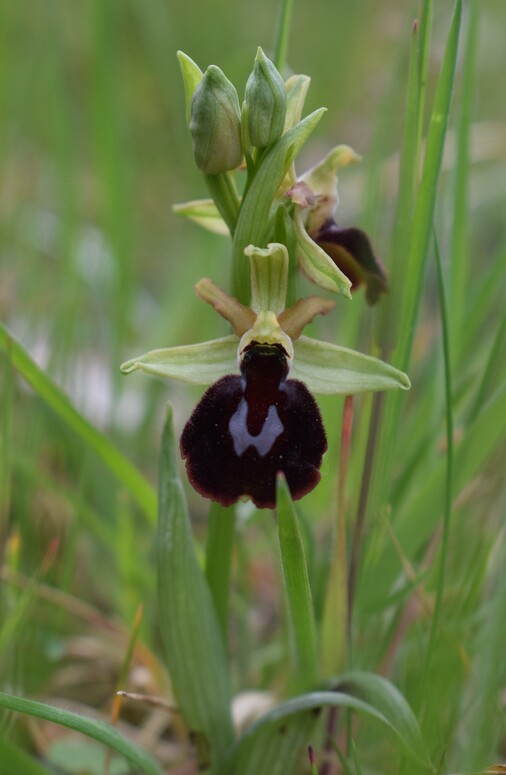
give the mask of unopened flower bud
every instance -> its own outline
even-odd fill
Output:
[[[201,171],[208,174],[218,174],[234,169],[241,163],[242,157],[240,115],[238,96],[235,88],[218,66],[211,65],[207,69],[202,79],[195,90],[191,105],[190,131],[192,136],[195,162]]]
[[[284,127],[287,101],[285,86],[282,78],[275,66],[265,55],[260,47],[256,57],[253,70],[246,84],[245,99],[247,106],[247,116],[251,144],[256,147],[262,148],[273,144],[282,136]]]

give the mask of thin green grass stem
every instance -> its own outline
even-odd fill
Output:
[[[400,224],[395,251],[402,259],[402,280],[400,284],[394,279],[394,293],[391,303],[397,319],[398,340],[392,352],[392,359],[396,366],[408,372],[423,288],[423,281],[436,202],[436,197],[450,109],[457,58],[462,12],[462,0],[456,0],[442,65],[437,85],[428,133],[422,175],[412,217],[408,219],[409,226]],[[419,78],[410,75],[407,109],[408,113],[401,170],[401,178],[408,191],[411,183],[416,181],[424,98],[424,82],[426,75],[426,55],[430,30],[431,3],[424,3],[420,36],[420,56],[423,61],[419,66]],[[403,403],[401,396],[392,394],[386,398],[381,425],[381,435],[378,442],[380,451],[374,473],[371,498],[374,509],[389,496],[389,483],[391,479],[391,470]],[[382,357],[390,360],[389,345],[393,340],[387,327],[387,336],[383,340]],[[397,215],[408,216],[403,210],[403,205],[399,205]],[[413,136],[418,116],[418,126],[415,142]]]
[[[418,79],[419,84],[418,101],[418,129],[417,133],[418,145],[420,151],[424,128],[425,98],[426,93],[428,69],[434,4],[434,0],[421,0],[420,27],[420,42],[418,62],[419,62]]]
[[[279,72],[282,73],[286,65],[291,18],[293,6],[293,0],[281,0],[276,32],[274,60],[273,61]]]
[[[473,422],[476,418],[492,393],[495,392],[494,387],[500,384],[501,377],[504,380],[506,361],[506,317],[503,317],[496,334],[485,366],[479,386],[468,417],[469,421]]]
[[[210,508],[208,534],[206,549],[206,559],[205,572],[225,646],[227,642],[230,582],[235,531],[235,507],[224,507],[214,502]]]
[[[390,291],[387,303],[381,306],[379,312],[379,339],[382,349],[382,356],[389,360],[391,350],[397,344],[399,319],[398,310],[402,302],[402,296],[406,281],[406,265],[405,258],[410,244],[417,178],[419,148],[420,144],[419,131],[420,97],[420,69],[419,64],[420,28],[418,23],[413,23],[408,72],[408,82],[405,109],[405,119],[400,160],[398,192],[396,204],[392,245],[392,257],[389,269],[390,278]]]
[[[395,361],[400,368],[408,370],[423,286],[423,277],[429,246],[439,178],[449,116],[457,58],[462,12],[462,0],[456,0],[454,12],[437,87],[429,129],[421,183],[416,205],[411,238],[411,247],[408,257],[406,275],[409,279],[405,289],[399,345],[397,349]]]
[[[8,516],[10,507],[11,475],[11,449],[10,445],[11,435],[12,416],[13,374],[14,370],[12,362],[7,351],[0,362],[0,374],[3,374],[2,387],[0,394],[1,405],[0,462],[0,562],[3,562],[8,528]],[[2,600],[0,595],[0,612],[2,604]]]
[[[458,339],[467,328],[463,325],[467,290],[469,277],[469,211],[470,134],[472,115],[478,22],[478,9],[481,4],[475,1],[469,3],[469,13],[467,21],[467,30],[463,60],[462,84],[459,122],[457,132],[456,163],[454,185],[454,202],[453,225],[451,233],[450,263],[451,267],[451,284],[449,290],[453,323],[452,336]],[[452,348],[452,356],[455,360],[458,343],[454,342]]]
[[[453,428],[452,383],[450,349],[450,331],[446,296],[441,258],[436,234],[434,240],[438,285],[438,294],[441,322],[444,365],[444,378],[446,413],[446,441],[447,445],[446,460],[446,476],[442,538],[435,601],[424,670],[424,678],[421,683],[423,693],[427,691],[430,666],[441,619],[442,606],[445,584],[448,555],[453,495]]]

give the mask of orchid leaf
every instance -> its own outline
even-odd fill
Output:
[[[378,359],[337,345],[302,336],[294,343],[295,356],[290,376],[304,382],[311,391],[322,394],[336,394],[351,395],[369,391],[380,391],[396,389],[409,389],[410,381],[406,374]]]
[[[174,205],[172,209],[177,214],[185,217],[207,230],[213,233],[223,236],[229,236],[230,232],[224,220],[221,216],[215,203],[212,199],[198,199],[179,204]]]
[[[169,406],[163,434],[160,462],[159,501],[159,515],[157,547],[159,620],[166,660],[175,694],[184,719],[197,738],[197,743],[206,748],[209,744],[214,762],[218,764],[234,740],[230,709],[230,690],[225,649],[210,591],[197,559],[184,492],[178,473],[171,410]]]
[[[179,380],[189,383],[206,385],[211,384],[222,377],[238,371],[237,356],[238,338],[234,335],[201,343],[154,350],[126,362],[121,366],[121,370],[124,374],[128,374],[138,369],[157,376]]]

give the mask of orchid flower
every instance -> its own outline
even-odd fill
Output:
[[[316,486],[320,478],[319,470],[327,444],[320,413],[312,393],[346,395],[365,392],[409,388],[410,382],[405,374],[382,361],[349,349],[305,336],[302,329],[318,314],[325,314],[334,307],[334,301],[315,296],[302,299],[285,309],[288,271],[288,251],[282,243],[270,243],[267,248],[247,247],[245,253],[250,260],[252,299],[250,308],[222,291],[210,279],[203,279],[196,286],[197,294],[231,324],[233,334],[197,344],[158,349],[128,361],[120,367],[126,375],[138,369],[159,376],[196,384],[210,385],[184,428],[180,445],[190,481],[200,494],[228,506],[243,497],[250,497],[257,507],[275,507],[276,475],[283,471],[294,500],[300,498]]]

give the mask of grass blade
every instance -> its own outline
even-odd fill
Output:
[[[90,719],[75,713],[37,701],[11,695],[0,693],[0,707],[55,723],[82,733],[110,747],[125,757],[144,775],[162,775],[162,770],[150,754],[130,742],[113,727],[107,723]]]
[[[185,721],[193,732],[200,736],[202,743],[211,745],[213,766],[218,766],[234,740],[230,710],[230,690],[224,645],[210,592],[196,556],[183,488],[178,474],[171,411],[169,407],[163,435],[160,463],[159,518],[157,548],[159,617],[166,658],[175,694]]]
[[[464,323],[465,305],[469,279],[469,246],[470,242],[469,215],[470,134],[476,60],[476,48],[478,33],[478,16],[480,4],[472,1],[468,7],[467,31],[463,61],[462,90],[459,123],[457,133],[456,164],[454,186],[454,206],[451,249],[451,284],[449,296],[451,301],[452,319],[454,323],[452,335],[455,346],[452,350],[452,358],[454,358],[458,340],[465,329]]]
[[[392,683],[383,677],[372,673],[361,671],[352,671],[339,678],[337,690],[349,692],[353,696],[365,702],[378,712],[402,742],[406,749],[418,761],[428,763],[429,759],[425,744],[423,740],[418,722],[413,712],[404,697]]]
[[[90,423],[72,404],[64,392],[35,362],[10,331],[0,321],[0,350],[9,354],[14,367],[26,381],[60,418],[64,423],[74,430],[84,443],[96,452],[111,472],[131,495],[152,524],[156,519],[156,496],[154,490],[132,463],[127,460],[113,443]]]
[[[420,188],[416,204],[411,241],[411,249],[408,255],[406,274],[408,280],[405,290],[399,344],[395,358],[396,364],[405,370],[409,365],[412,346],[423,284],[423,274],[426,262],[432,227],[438,183],[449,115],[457,57],[462,13],[462,0],[456,0],[454,12],[436,92],[427,139],[427,144]]]
[[[411,758],[427,767],[431,766],[415,718],[403,697],[387,680],[372,674],[355,672],[344,677],[347,687],[354,693],[334,692],[314,692],[291,699],[266,714],[246,731],[237,744],[223,771],[225,775],[256,775],[260,772],[264,775],[284,775],[288,772],[294,772],[302,750],[308,745],[319,713],[323,707],[337,707],[355,710],[379,721],[391,731],[399,743],[401,750]]]
[[[283,476],[279,474],[277,489],[277,508],[278,534],[285,594],[285,598],[292,650],[293,666],[292,674],[294,687],[299,690],[315,686],[318,677],[317,661],[316,633],[313,604],[304,549],[300,533],[297,516],[286,481]]]
[[[474,422],[470,424],[463,439],[455,449],[453,490],[456,495],[476,476],[503,441],[506,430],[506,384],[502,387],[483,409]],[[434,507],[436,503],[443,504],[446,480],[446,461],[442,460],[432,471],[425,481],[423,488],[417,488],[398,511],[399,517],[394,526],[396,536],[406,555],[411,557],[415,555],[432,534],[441,516],[441,508]],[[394,548],[385,544],[381,556],[375,569],[375,578],[382,581],[374,588],[363,589],[363,603],[367,608],[375,601],[387,599],[385,590],[392,584],[400,569]]]
[[[435,248],[443,347],[445,383],[446,419],[446,441],[447,445],[446,460],[446,475],[443,526],[440,561],[434,607],[427,650],[422,687],[427,687],[430,664],[436,640],[438,628],[440,623],[449,547],[450,525],[453,501],[453,407],[451,370],[450,333],[442,265],[437,238],[435,238]]]

